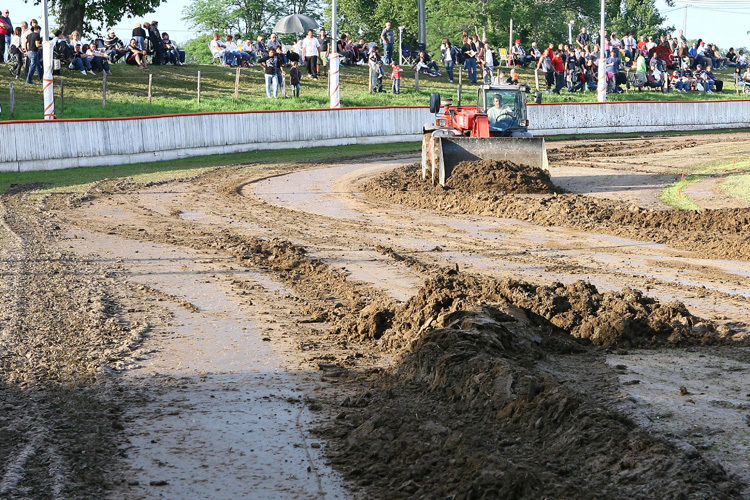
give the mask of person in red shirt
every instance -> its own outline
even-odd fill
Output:
[[[392,90],[394,94],[400,94],[400,83],[402,68],[395,64],[392,64]]]
[[[560,52],[554,52],[554,54],[552,57],[552,65],[554,70],[555,78],[555,87],[554,92],[559,94],[559,91],[565,86],[564,71],[564,60]]]

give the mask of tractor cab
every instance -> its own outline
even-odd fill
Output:
[[[489,132],[489,136],[515,136],[526,133],[528,124],[526,113],[526,96],[525,87],[514,85],[482,85],[478,88],[477,105],[477,112],[486,115]]]

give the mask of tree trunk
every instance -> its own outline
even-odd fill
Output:
[[[63,32],[67,37],[72,31],[78,31],[84,38],[84,30],[85,0],[60,0],[57,6],[57,15],[60,26]]]

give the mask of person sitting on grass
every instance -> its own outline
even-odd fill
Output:
[[[425,73],[431,76],[440,76],[439,68],[435,62],[431,60],[431,57],[424,50],[420,50],[417,62],[412,69],[420,72]]]
[[[110,57],[110,61],[114,63],[116,62],[127,54],[127,50],[124,44],[115,34],[114,30],[109,30],[107,36],[104,40],[104,47]]]
[[[715,86],[715,81],[709,77],[705,70],[703,69],[702,65],[698,64],[696,68],[695,76],[697,81],[696,86],[696,90],[700,90],[699,85],[704,89],[706,93],[712,93]]]
[[[86,52],[86,56],[91,63],[91,66],[97,71],[107,75],[112,75],[109,64],[109,57],[107,53],[98,50],[95,42],[91,42],[87,51]]]
[[[161,34],[162,38],[162,44],[165,50],[165,59],[166,63],[170,63],[173,65],[182,65],[182,62],[180,60],[180,54],[176,46],[171,41],[167,32],[164,32]]]
[[[91,60],[87,56],[85,50],[83,46],[79,44],[80,45],[74,45],[74,57],[80,59],[81,63],[83,66],[85,71],[92,75],[95,74],[93,70]]]
[[[671,85],[675,88],[675,92],[680,93],[687,93],[689,85],[688,81],[687,81],[681,77],[678,70],[674,70],[670,77],[670,81]]]
[[[126,59],[126,64],[131,65],[138,65],[139,69],[148,69],[146,62],[146,51],[141,49],[136,39],[132,38],[127,48],[128,52]]]
[[[721,92],[723,89],[723,81],[716,78],[712,71],[712,66],[708,65],[705,69],[704,73],[705,73],[707,79],[713,81],[714,85],[715,92]]]

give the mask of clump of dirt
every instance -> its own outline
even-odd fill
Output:
[[[490,306],[444,314],[443,328],[421,330],[399,362],[388,372],[376,378],[369,390],[345,399],[336,421],[323,432],[335,439],[329,453],[333,463],[354,481],[362,485],[376,484],[380,487],[367,493],[374,498],[445,498],[468,499],[521,498],[733,498],[740,490],[740,485],[729,479],[723,468],[704,459],[695,449],[683,451],[641,430],[637,425],[570,388],[539,368],[536,361],[550,353],[560,354],[571,339],[549,329],[539,329],[532,321],[514,316]]]
[[[363,310],[355,320],[339,327],[338,331],[351,340],[380,339],[380,346],[387,350],[399,350],[415,341],[423,332],[446,326],[446,318],[455,312],[489,305],[503,312],[507,317],[530,322],[541,329],[562,331],[577,339],[583,339],[602,347],[640,347],[707,345],[720,343],[731,335],[731,331],[725,327],[692,315],[682,303],[676,301],[666,304],[645,296],[640,291],[629,288],[618,291],[599,292],[594,285],[581,281],[566,285],[559,282],[545,287],[514,280],[495,280],[487,277],[459,275],[451,270],[427,281],[423,287],[408,301],[395,308],[392,302],[373,303]],[[574,344],[566,344],[568,353],[575,349]]]
[[[446,186],[455,189],[471,193],[499,192],[525,194],[549,194],[563,191],[553,185],[548,173],[540,168],[523,165],[519,165],[509,161],[480,160],[478,161],[464,161],[457,164],[446,181]]]
[[[587,339],[596,345],[605,346],[651,347],[667,345],[677,346],[713,344],[731,333],[729,329],[692,315],[683,303],[676,301],[666,304],[645,296],[641,291],[627,287],[618,292],[599,292],[594,285],[581,281],[569,284],[555,283],[548,286],[538,286],[520,282],[507,281],[502,284],[502,296],[517,306],[533,312],[547,319],[554,325],[578,338]]]

